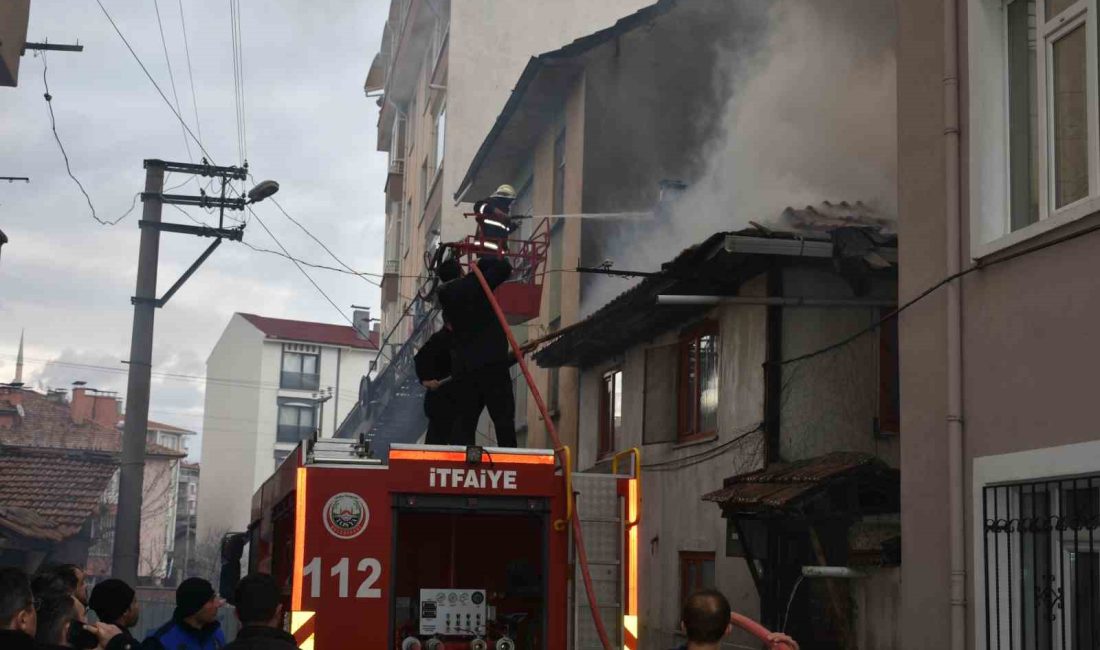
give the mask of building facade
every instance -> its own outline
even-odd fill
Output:
[[[1100,443],[1090,406],[1092,377],[1100,356],[1091,327],[1099,312],[1094,262],[1100,242],[1100,173],[1096,2],[901,0],[899,7],[899,180],[901,252],[900,300],[907,300],[959,273],[966,273],[904,311],[900,319],[902,388],[903,638],[905,648],[1097,648],[1100,644]]]
[[[575,0],[542,3],[430,0],[392,0],[380,52],[373,61],[365,86],[368,96],[379,95],[378,149],[389,155],[389,172],[386,184],[385,269],[382,296],[382,332],[395,331],[383,351],[384,359],[397,351],[414,330],[416,316],[422,316],[429,310],[410,311],[425,267],[423,255],[441,241],[454,241],[473,233],[473,223],[462,218],[463,207],[453,201],[461,178],[528,59],[606,25],[644,5],[646,0],[610,0],[602,2]],[[513,180],[501,177],[498,184]]]
[[[856,264],[854,273],[838,273],[831,260],[846,254],[830,235],[756,230],[716,234],[661,266],[668,276],[649,278],[620,295],[534,357],[544,367],[574,366],[579,372],[580,431],[576,458],[579,471],[607,469],[611,459],[633,448],[640,449],[642,509],[639,519],[639,632],[643,648],[667,648],[678,644],[679,602],[697,588],[718,588],[729,597],[734,608],[776,630],[784,627],[805,647],[897,648],[898,571],[896,553],[887,559],[882,545],[900,537],[898,510],[897,350],[893,331],[860,337],[853,345],[830,355],[783,366],[773,365],[867,328],[893,303],[897,272],[893,264],[878,270]],[[858,585],[798,585],[802,564],[857,565],[872,578]],[[712,303],[664,304],[662,296],[706,296]],[[896,261],[893,239],[883,236],[878,253]],[[819,307],[783,307],[797,298],[822,301]]]
[[[250,314],[234,314],[208,359],[202,456],[202,483],[198,505],[198,540],[202,542],[247,524],[252,493],[301,440],[314,436],[331,437],[359,396],[359,386],[377,347],[377,332],[345,326],[263,317]]]
[[[180,475],[178,487],[177,508],[175,522],[175,556],[174,569],[177,582],[193,575],[198,575],[193,566],[196,552],[198,500],[200,471],[200,464],[184,462],[180,462]]]

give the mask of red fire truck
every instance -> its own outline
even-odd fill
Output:
[[[366,445],[352,440],[304,441],[253,497],[249,542],[249,570],[270,573],[283,585],[289,626],[303,650],[352,648],[507,649],[602,648],[585,592],[570,520],[578,516],[587,542],[587,566],[610,643],[617,648],[637,648],[637,530],[639,507],[636,452],[630,452],[629,474],[572,474],[565,454],[550,450],[406,445],[393,445],[387,464],[369,457]]]

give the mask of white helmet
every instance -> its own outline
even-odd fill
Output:
[[[516,198],[516,191],[510,184],[501,184],[489,198],[503,198],[513,200]]]

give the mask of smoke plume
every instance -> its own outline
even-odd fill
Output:
[[[873,208],[877,215],[893,219],[896,212],[896,74],[895,51],[896,17],[894,3],[888,0],[770,0],[768,10],[767,35],[750,50],[723,52],[714,86],[729,89],[728,96],[718,99],[722,117],[702,153],[705,171],[689,187],[676,204],[669,219],[622,231],[619,244],[611,247],[615,268],[652,271],[684,249],[717,232],[745,228],[750,220],[774,224],[786,206],[802,207],[828,201],[861,201]],[[602,278],[587,285],[582,312],[589,314],[628,287],[622,280]]]

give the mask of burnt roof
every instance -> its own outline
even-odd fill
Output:
[[[708,295],[735,295],[742,283],[778,265],[794,263],[831,268],[834,247],[829,233],[796,232],[757,227],[736,231],[715,233],[702,242],[686,249],[661,267],[660,273],[653,274],[618,296],[533,356],[541,367],[587,366],[622,353],[639,342],[649,340],[666,331],[689,324],[713,309],[714,305],[664,305],[654,310],[657,296],[663,294]],[[876,228],[859,227],[877,239],[882,247],[880,253],[896,266],[896,236],[880,234]]]

